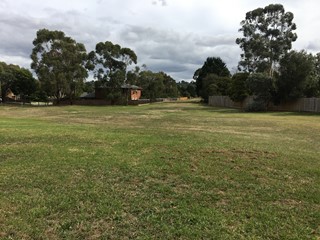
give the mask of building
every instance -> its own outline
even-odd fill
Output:
[[[141,98],[142,88],[135,85],[125,84],[124,83],[121,87],[122,91],[127,97],[128,100],[135,101],[140,99]]]
[[[16,101],[17,100],[17,96],[10,90],[12,89],[7,89],[5,96],[6,100],[9,101]]]
[[[96,87],[94,92],[92,93],[83,93],[80,97],[81,100],[88,102],[95,102],[100,105],[100,102],[110,101],[110,104],[136,104],[137,102],[141,97],[142,92],[142,88],[135,85],[126,84],[122,84],[120,89],[116,89],[114,90],[110,88],[106,87]],[[121,98],[116,99],[108,99],[108,95],[113,94],[113,91],[118,92],[116,93],[121,94]]]

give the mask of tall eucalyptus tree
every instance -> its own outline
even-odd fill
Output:
[[[286,12],[282,4],[271,4],[263,8],[258,8],[252,11],[247,12],[245,19],[241,23],[241,28],[238,30],[243,33],[243,38],[237,38],[236,42],[244,52],[241,55],[241,60],[239,63],[239,68],[249,72],[265,72],[268,76],[273,77],[274,73],[278,66],[280,60],[292,47],[292,42],[296,41],[298,35],[293,31],[296,30],[296,25],[293,21],[294,15],[290,12]]]
[[[32,51],[31,58],[32,60],[31,67],[36,73],[40,82],[46,87],[47,96],[54,96],[59,104],[61,97],[68,96],[71,101],[75,94],[75,91],[78,85],[82,84],[88,75],[85,65],[87,56],[85,46],[82,44],[77,42],[70,37],[66,36],[64,32],[60,31],[51,31],[46,29],[42,29],[37,32],[37,35],[33,42],[34,47]]]

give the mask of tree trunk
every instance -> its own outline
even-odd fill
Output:
[[[3,101],[3,97],[2,88],[2,84],[0,80],[0,96],[2,101],[0,101],[1,103]]]
[[[56,102],[57,105],[60,105],[60,90],[57,90],[56,97],[57,101]]]

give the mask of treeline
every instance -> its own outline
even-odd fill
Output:
[[[163,72],[154,73],[154,72],[145,69],[141,71],[141,70],[138,66],[131,71],[128,72],[127,77],[127,82],[130,84],[139,86],[143,88],[142,97],[153,100],[157,98],[171,98],[183,96],[184,97],[196,97],[195,86],[195,82],[190,82],[182,81],[177,83],[172,77]]]
[[[238,72],[232,75],[220,57],[209,57],[200,69],[196,70],[194,77],[196,84],[197,94],[207,102],[210,95],[228,95],[234,101],[240,102],[250,95],[254,95],[254,102],[249,106],[247,110],[252,111],[258,111],[267,110],[268,105],[271,101],[275,104],[288,101],[294,100],[301,97],[320,97],[320,53],[314,55],[303,50],[299,51],[291,50],[293,42],[297,40],[296,26],[293,22],[294,15],[290,12],[286,12],[284,8],[281,4],[272,4],[262,8],[256,9],[247,13],[245,18],[241,23],[241,28],[238,30],[243,33],[243,38],[238,38],[236,42],[242,50],[241,59],[238,66]]]
[[[297,40],[296,27],[293,13],[287,12],[281,4],[270,4],[270,5],[247,12],[239,30],[244,36],[235,40],[242,50],[241,59],[238,65],[238,73],[231,74],[225,63],[220,57],[208,57],[202,67],[195,71],[193,78],[196,82],[177,82],[164,72],[155,73],[143,67],[129,67],[133,64],[137,65],[137,56],[134,51],[109,41],[97,43],[94,51],[87,52],[84,45],[67,36],[63,32],[44,29],[39,30],[33,43],[34,47],[31,56],[32,62],[31,67],[37,75],[37,81],[33,77],[29,70],[4,63],[0,64],[0,79],[1,95],[3,99],[8,88],[27,99],[28,98],[45,99],[53,96],[59,104],[60,98],[66,98],[71,101],[85,91],[93,90],[97,86],[108,89],[107,98],[114,102],[121,101],[121,85],[126,83],[143,87],[142,97],[151,99],[183,96],[192,97],[201,96],[207,103],[209,95],[228,95],[235,101],[242,101],[245,97],[250,95],[254,96],[254,102],[247,110],[257,111],[266,110],[270,102],[277,104],[303,97],[320,97],[320,53],[314,55],[303,50],[299,51],[292,50],[292,43]],[[95,82],[85,82],[90,72],[95,78]]]
[[[32,75],[32,73],[27,69],[19,67],[21,66],[11,64],[7,64],[3,62],[0,62],[0,88],[1,100],[4,101],[6,100],[6,94],[9,89],[26,101],[32,98],[36,98],[41,95],[39,83]]]
[[[152,99],[168,97],[191,96],[195,96],[194,92],[189,93],[190,88],[184,89],[185,83],[177,84],[175,80],[164,72],[155,73],[149,70],[143,69],[136,67],[132,70],[128,71],[128,67],[133,64],[137,64],[137,56],[134,51],[129,48],[122,47],[109,41],[97,43],[94,51],[88,53],[84,45],[67,36],[61,31],[51,31],[46,29],[42,29],[37,32],[36,37],[33,42],[34,47],[31,56],[32,61],[31,66],[37,76],[37,80],[33,78],[30,71],[15,65],[8,65],[5,63],[1,63],[0,68],[0,83],[2,99],[5,101],[5,96],[8,89],[11,89],[15,94],[20,95],[23,99],[45,101],[50,97],[55,99],[58,104],[63,97],[71,101],[85,91],[89,91],[93,92],[95,87],[102,87],[107,89],[107,93],[105,97],[113,102],[121,102],[124,96],[121,93],[121,85],[126,84],[132,84],[137,85],[143,88],[142,97]],[[95,81],[90,82],[86,82],[90,72],[94,77]]]
[[[152,102],[158,98],[171,98],[184,97],[193,98],[197,97],[196,89],[196,85],[194,81],[189,82],[185,81],[176,82],[172,77],[167,74],[163,72],[154,72],[145,69],[145,66],[137,67],[127,72],[127,76],[126,83],[133,85],[139,86],[143,89],[141,97],[145,99],[150,99]],[[83,89],[86,92],[93,92],[96,87],[101,87],[102,81],[95,81],[87,81]]]

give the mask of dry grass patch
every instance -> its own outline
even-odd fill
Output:
[[[81,106],[43,107],[0,106],[0,224],[0,239],[131,239],[209,239],[214,236],[218,239],[317,239],[320,235],[319,230],[320,214],[320,161],[320,123],[318,115],[279,113],[268,113],[250,114],[228,109],[211,108],[195,103],[163,103],[140,106],[90,107]]]

